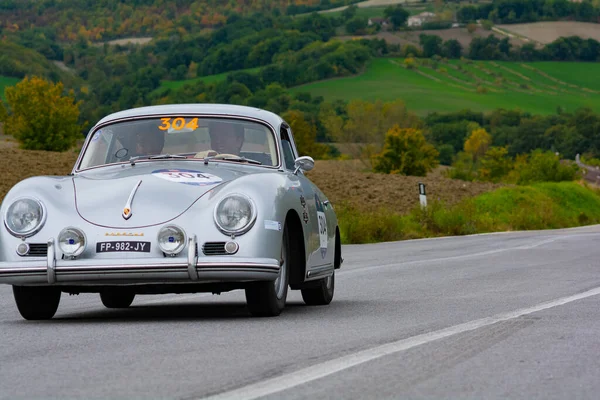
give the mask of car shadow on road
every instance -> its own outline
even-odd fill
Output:
[[[133,305],[125,309],[107,309],[100,305],[98,310],[72,311],[58,312],[50,322],[57,323],[87,323],[112,322],[116,321],[129,323],[150,322],[163,322],[196,320],[217,321],[238,320],[242,319],[253,320],[261,319],[252,316],[249,311],[245,302],[231,302],[224,304],[202,304],[190,302],[191,303],[139,305]],[[279,316],[273,318],[281,318],[320,314],[342,305],[342,301],[328,306],[307,306],[301,302],[290,302]]]

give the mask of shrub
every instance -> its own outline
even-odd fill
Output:
[[[77,124],[79,116],[79,107],[71,93],[67,96],[63,96],[63,84],[60,82],[56,84],[38,77],[27,77],[14,86],[6,88],[5,92],[9,109],[4,128],[6,134],[11,135],[20,142],[21,148],[31,150],[65,151],[75,145],[78,138],[82,137],[82,127]]]
[[[488,31],[492,29],[493,25],[494,25],[492,21],[488,20],[482,20],[481,23],[483,28]]]
[[[455,151],[454,147],[450,144],[442,144],[444,145],[440,145],[437,149],[439,153],[439,161],[441,165],[451,165]]]
[[[476,176],[476,171],[477,169],[472,154],[464,152],[459,152],[456,156],[455,160],[452,164],[452,168],[448,172],[448,177],[454,179],[458,179],[467,181],[471,181],[475,180]]]
[[[575,163],[569,162],[562,163],[557,155],[550,151],[545,151],[538,149],[532,152],[530,156],[526,155],[520,155],[516,157],[514,169],[508,176],[508,181],[514,183],[521,185],[530,184],[536,182],[549,182],[572,181],[577,179],[580,169]]]
[[[384,146],[382,152],[374,157],[374,171],[378,172],[417,176],[424,176],[439,164],[438,158],[439,152],[431,144],[427,143],[422,131],[414,128],[401,128],[396,124],[386,133]]]
[[[405,67],[409,69],[414,69],[416,66],[416,62],[414,58],[410,57],[409,57],[405,59],[404,62]]]

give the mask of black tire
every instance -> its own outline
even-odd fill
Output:
[[[301,289],[302,297],[306,305],[328,305],[332,300],[334,295],[335,285],[335,271],[331,276],[331,277],[320,279],[317,286],[305,289]]]
[[[101,300],[105,307],[110,308],[125,308],[129,307],[132,303],[135,297],[135,293],[128,291],[111,291],[104,291],[100,293]]]
[[[282,251],[282,255],[283,265],[281,266],[279,278],[275,281],[259,282],[254,283],[245,290],[247,305],[252,316],[259,317],[271,317],[280,315],[285,306],[287,297],[289,280],[290,266],[290,243],[287,223],[283,230]]]
[[[43,287],[13,286],[13,294],[18,309],[22,317],[27,320],[44,320],[51,319],[55,314],[59,305],[62,292],[57,287]]]

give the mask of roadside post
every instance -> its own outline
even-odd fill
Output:
[[[425,184],[419,182],[419,196],[420,200],[421,208],[425,208],[427,205],[426,192],[425,188]]]

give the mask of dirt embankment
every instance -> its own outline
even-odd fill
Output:
[[[380,208],[384,208],[396,213],[406,213],[419,204],[419,182],[426,184],[427,201],[441,200],[449,204],[455,204],[465,198],[472,197],[493,190],[502,186],[498,184],[475,182],[469,182],[445,178],[443,174],[444,167],[440,167],[425,177],[404,176],[362,172],[360,163],[355,161],[339,161],[317,160],[314,169],[307,173],[307,177],[311,180],[321,189],[334,205],[344,202],[361,211],[374,211]]]
[[[355,161],[339,161],[317,160],[315,168],[306,175],[329,197],[334,205],[346,202],[361,211],[377,210],[380,206],[397,213],[405,213],[419,203],[418,183],[423,182],[426,186],[428,200],[440,199],[453,204],[467,197],[472,197],[500,186],[495,184],[466,182],[446,178],[442,175],[441,168],[425,177],[411,177],[362,172],[362,163]],[[4,197],[10,188],[20,181],[29,177],[44,175],[65,175],[70,173],[78,155],[75,151],[62,152],[28,151],[17,149],[12,143],[4,139],[0,141],[0,174],[3,178],[0,182],[0,200]]]

